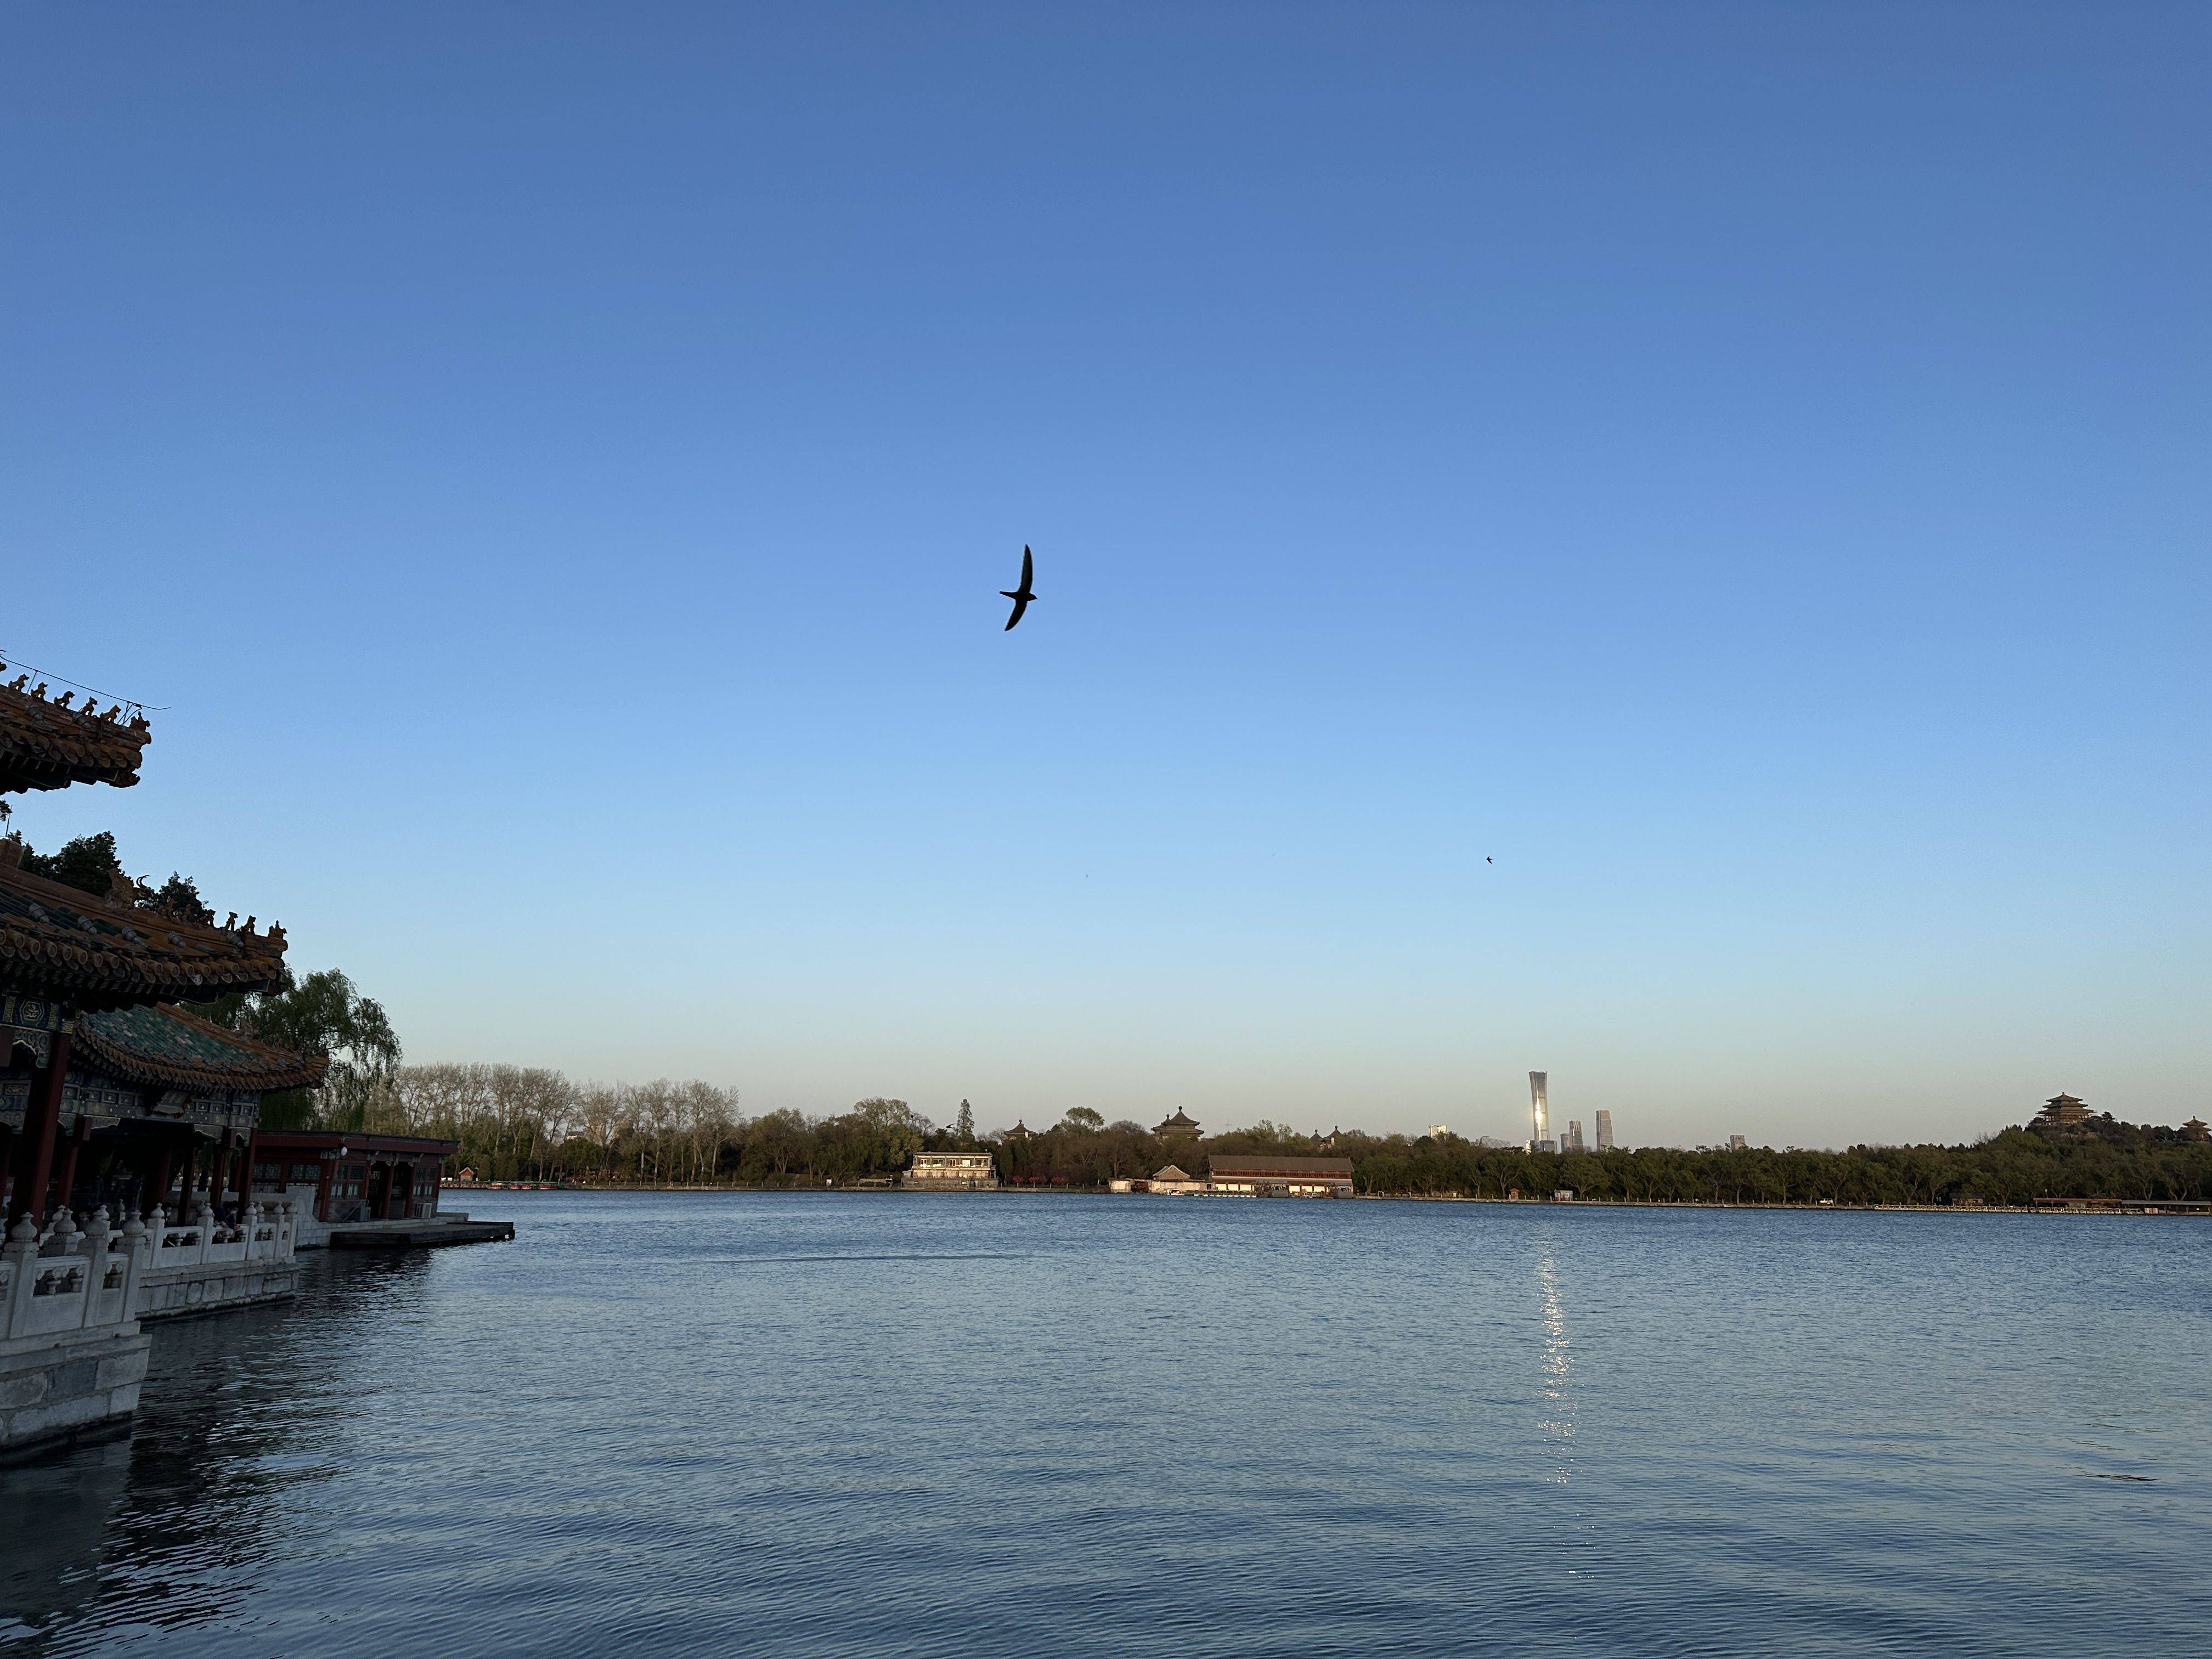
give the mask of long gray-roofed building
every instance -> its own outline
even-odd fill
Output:
[[[1352,1163],[1347,1158],[1264,1156],[1216,1156],[1210,1158],[1208,1191],[1221,1194],[1303,1197],[1350,1197],[1352,1194]]]

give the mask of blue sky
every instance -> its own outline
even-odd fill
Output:
[[[2208,1111],[2207,577],[2211,16],[2197,6],[74,7],[46,4],[0,19],[0,520],[9,657],[161,706],[143,786],[21,804],[34,843],[112,826],[134,869],[194,872],[214,902],[285,921],[301,966],[342,965],[392,1011],[411,1057],[545,1063],[599,1079],[706,1075],[763,1109],[896,1093],[942,1119],[966,1096],[986,1126],[1064,1111],[1523,1133],[1528,1069],[1549,1068],[1555,1119],[1612,1108],[1626,1141],[1948,1139],[2013,1122],[2062,1087],[2136,1121]],[[1016,633],[1000,628],[1024,541],[1042,598]]]

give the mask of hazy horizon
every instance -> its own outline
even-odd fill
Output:
[[[2212,117],[2199,85],[2212,16],[2194,7],[1146,9],[393,6],[374,9],[18,8],[0,21],[0,125],[9,146],[0,544],[16,580],[0,653],[158,708],[141,786],[16,798],[15,824],[39,847],[112,828],[134,872],[194,874],[213,907],[283,921],[298,968],[341,967],[389,1010],[410,1059],[542,1064],[587,1078],[706,1077],[760,1112],[886,1095],[992,1126],[1064,1113],[1525,1137],[1528,1070],[1549,1071],[1553,1126],[1612,1109],[1623,1145],[1962,1140],[2022,1121],[2061,1090],[2132,1122],[2212,1116],[2201,1035],[2212,966],[2205,678],[2212,370],[2202,303]],[[1025,542],[1040,597],[1018,630],[1000,630]]]

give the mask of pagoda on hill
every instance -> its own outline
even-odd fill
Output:
[[[2047,1100],[2042,1110],[2026,1126],[2033,1132],[2047,1136],[2080,1133],[2085,1132],[2092,1116],[2088,1105],[2081,1099],[2063,1092]]]

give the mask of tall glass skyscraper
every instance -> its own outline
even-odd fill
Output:
[[[1600,1152],[1610,1151],[1614,1146],[1613,1121],[1609,1109],[1599,1109],[1595,1115],[1595,1150]]]
[[[1532,1115],[1533,1132],[1531,1150],[1541,1150],[1549,1139],[1547,1096],[1547,1073],[1533,1070],[1529,1074],[1532,1099]]]

